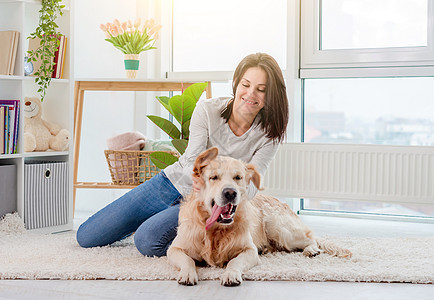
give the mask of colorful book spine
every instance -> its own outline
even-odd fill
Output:
[[[5,114],[6,116],[5,108],[4,106],[0,106],[0,154],[5,154]]]
[[[18,150],[18,137],[19,133],[20,115],[20,101],[18,100],[16,100],[16,114],[14,128],[14,132],[13,145],[12,152],[13,154],[17,154]]]
[[[3,147],[2,154],[10,154],[17,153],[17,146],[19,127],[20,104],[20,100],[0,100],[0,106],[4,108],[5,113],[4,114],[4,128],[3,133],[4,131],[4,136],[2,140]]]

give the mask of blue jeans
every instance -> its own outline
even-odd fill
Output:
[[[81,225],[77,232],[77,241],[80,246],[87,248],[92,247],[109,245],[130,235],[135,231],[134,241],[137,248],[143,255],[150,256],[162,256],[166,255],[167,250],[176,235],[176,231],[178,224],[179,203],[182,198],[181,195],[162,171],[154,177],[128,192],[121,197],[102,209],[92,216]]]

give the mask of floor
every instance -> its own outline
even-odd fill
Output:
[[[218,281],[200,281],[197,286],[189,287],[180,286],[174,281],[109,281],[105,280],[87,281],[66,281],[56,280],[48,281],[2,280],[0,284],[0,299],[42,299],[46,300],[53,299],[229,299],[353,299],[434,299],[434,285],[391,283],[368,283],[332,282],[248,281],[243,282],[241,286],[228,288],[220,285]],[[319,216],[301,216],[304,221],[318,235],[340,236],[351,235],[380,237],[385,236],[434,236],[434,224],[404,222],[338,218]],[[86,217],[86,213],[78,212],[74,224],[75,229]]]
[[[46,300],[53,299],[189,299],[262,299],[266,300],[271,299],[371,299],[433,299],[434,289],[433,285],[391,284],[367,283],[310,282],[285,282],[281,281],[271,282],[257,282],[247,281],[238,287],[223,287],[216,281],[202,281],[196,286],[190,287],[180,286],[174,281],[152,281],[148,282],[128,281],[0,281],[0,299],[30,299],[35,300],[42,299]]]

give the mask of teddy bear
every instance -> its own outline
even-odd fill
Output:
[[[58,125],[42,119],[42,104],[39,98],[35,97],[26,97],[24,103],[24,152],[55,150],[56,151],[63,151],[68,150],[70,135],[68,130],[62,128]]]

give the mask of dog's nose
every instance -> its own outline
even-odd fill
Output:
[[[222,193],[223,194],[223,198],[229,201],[231,201],[235,199],[237,195],[237,193],[234,189],[230,188],[225,188]]]

